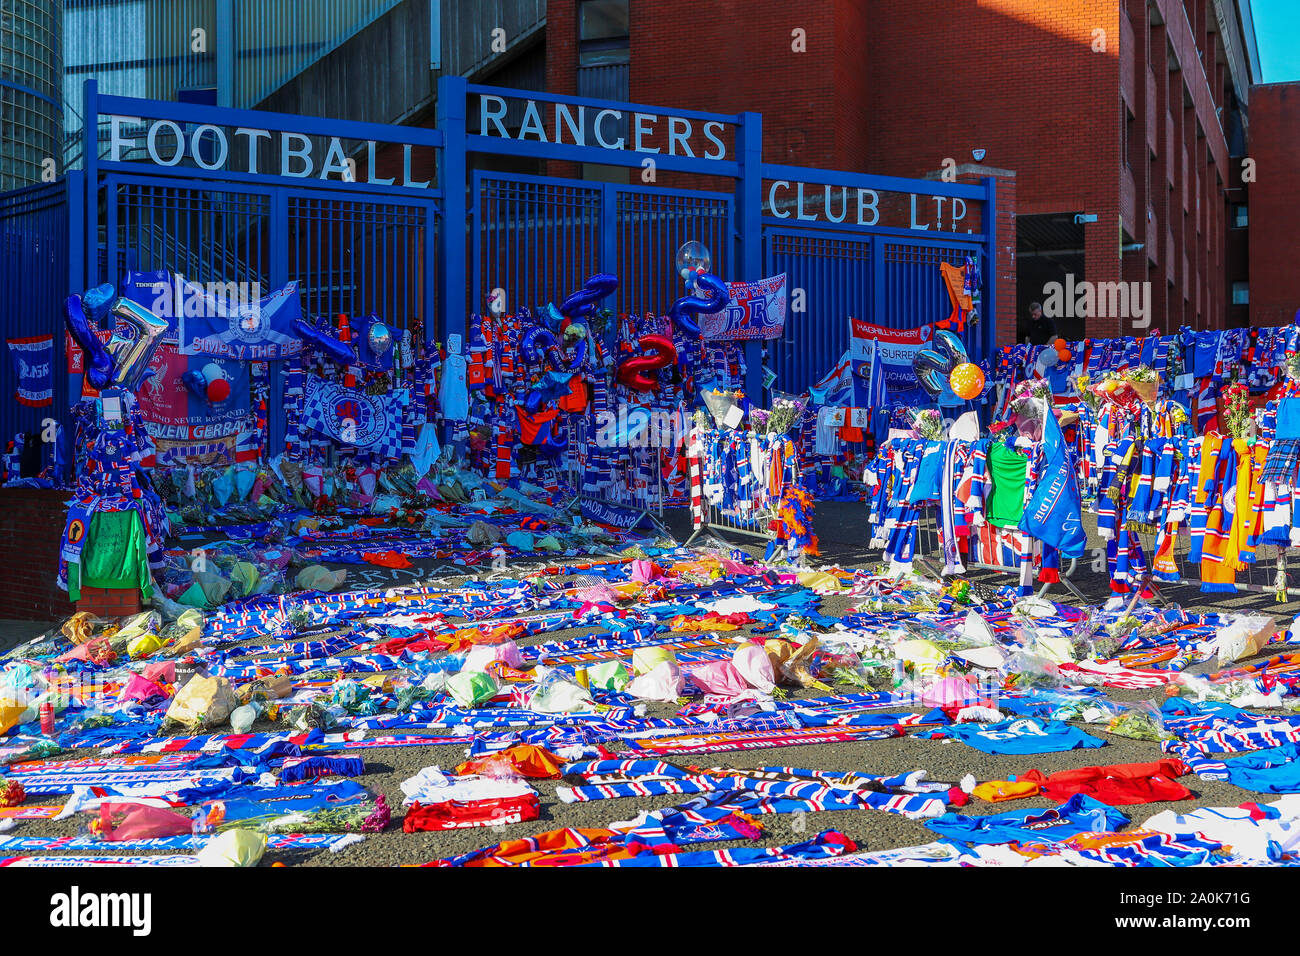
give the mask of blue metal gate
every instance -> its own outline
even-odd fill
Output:
[[[763,237],[765,273],[788,273],[791,298],[784,337],[769,346],[768,365],[776,375],[776,389],[799,394],[826,374],[850,346],[850,316],[887,328],[908,329],[934,324],[952,311],[938,265],[943,261],[959,267],[969,255],[988,279],[992,274],[994,180],[988,179],[979,184],[923,181],[763,164],[761,177],[771,183],[764,206]],[[994,284],[983,282],[982,321],[961,333],[969,353],[978,360],[993,349],[996,306]],[[973,214],[969,232],[956,231],[969,214]],[[939,212],[933,222],[925,215],[932,206]]]
[[[439,79],[437,128],[394,126],[98,95],[92,80],[86,89],[85,170],[58,184],[0,197],[0,223],[4,223],[6,332],[60,328],[58,299],[132,270],[171,269],[200,282],[257,282],[269,290],[296,278],[308,313],[320,315],[379,313],[398,330],[420,325],[429,340],[464,332],[468,312],[482,309],[487,291],[502,286],[510,309],[557,301],[598,270],[616,273],[622,282],[612,306],[622,313],[663,312],[682,290],[673,255],[689,239],[710,247],[715,273],[734,280],[788,272],[792,299],[784,338],[768,344],[766,360],[782,390],[800,392],[829,368],[847,346],[850,315],[891,327],[911,327],[942,319],[949,309],[936,265],[975,256],[985,276],[982,324],[966,337],[972,356],[988,355],[993,343],[994,184],[921,181],[762,163],[762,117],[756,113],[718,114],[470,85],[459,77]],[[468,154],[629,169],[624,183],[465,170]],[[710,188],[690,189],[636,181],[651,159],[662,180],[681,175]],[[761,395],[761,345],[748,344],[748,390]],[[502,124],[508,99],[523,100],[524,125],[514,132]],[[905,206],[881,196],[911,201],[907,228],[887,220]],[[272,402],[272,442],[278,442],[281,407]],[[472,134],[467,117],[477,99],[480,117]],[[0,416],[0,439],[18,427]],[[917,222],[926,215],[933,205],[938,221]]]
[[[714,270],[726,276],[733,246],[731,194],[549,178],[475,170],[472,175],[470,195],[471,223],[470,310],[482,310],[487,293],[498,286],[506,291],[510,309],[559,301],[597,271],[619,275],[619,291],[607,304],[618,312],[663,314],[684,289],[674,267],[675,252],[685,241],[700,240],[712,251]]]
[[[8,354],[0,358],[0,450],[17,433],[41,432],[46,418],[67,424],[68,390],[62,327],[62,303],[69,281],[70,220],[81,215],[79,176],[23,189],[0,195],[0,315],[6,338],[21,338],[54,333],[53,402],[49,407],[28,407],[14,400],[18,383]]]

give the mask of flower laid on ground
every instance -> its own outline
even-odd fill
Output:
[[[1124,374],[1128,381],[1139,383],[1154,383],[1158,381],[1158,376],[1156,372],[1148,366],[1142,365],[1128,371]]]

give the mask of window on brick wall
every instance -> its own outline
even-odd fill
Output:
[[[1232,228],[1245,228],[1249,226],[1248,215],[1248,208],[1247,204],[1242,203],[1240,204],[1233,204],[1232,211]]]
[[[628,0],[581,0],[579,7],[579,66],[587,66],[628,63],[630,45]]]
[[[1242,281],[1232,282],[1232,288],[1231,292],[1233,305],[1249,305],[1249,297],[1248,282]]]
[[[1121,97],[1121,107],[1124,120],[1121,132],[1122,137],[1121,148],[1121,153],[1125,168],[1131,168],[1130,151],[1135,129],[1135,115],[1130,111],[1126,102]]]

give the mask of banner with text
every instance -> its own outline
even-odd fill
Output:
[[[787,306],[787,274],[782,274],[752,282],[727,282],[730,300],[727,306],[716,313],[699,315],[699,323],[702,337],[707,340],[729,340],[780,339],[784,329]]]

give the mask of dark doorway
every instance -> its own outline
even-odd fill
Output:
[[[1017,304],[1016,318],[1018,326],[1028,319],[1031,302],[1045,303],[1048,297],[1051,283],[1066,284],[1071,274],[1076,284],[1085,280],[1084,227],[1074,222],[1075,212],[1017,216]],[[1086,323],[1083,317],[1070,315],[1070,304],[1066,303],[1063,315],[1049,315],[1055,324],[1059,336],[1073,341],[1086,337]]]

